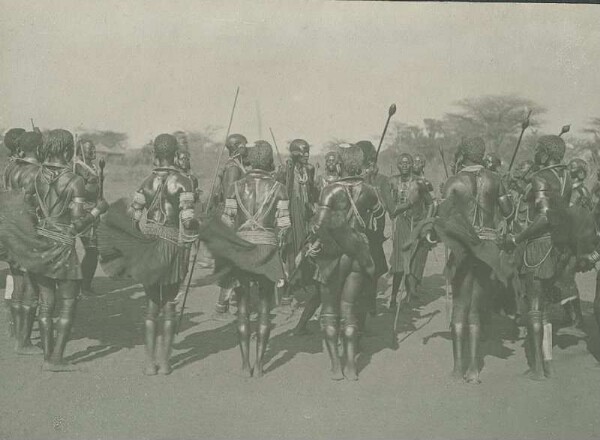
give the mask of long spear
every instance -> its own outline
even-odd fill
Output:
[[[445,158],[442,145],[440,144],[438,144],[438,148],[442,161],[445,173],[446,179],[450,178],[449,177],[449,175],[446,160],[445,162]]]
[[[559,137],[562,137],[562,135],[568,133],[570,130],[570,125],[567,125],[563,126],[560,133],[559,132]]]
[[[219,168],[219,164],[226,145],[227,138],[229,137],[230,131],[239,93],[239,87],[238,85],[236,92],[227,130],[225,141],[220,151],[215,169],[215,172],[211,186],[211,190],[206,204],[205,213],[207,212],[210,205],[210,201],[212,200]],[[194,270],[195,268],[199,251],[199,247],[198,245],[192,261],[192,265],[190,269],[190,274],[186,286],[183,300],[178,322],[176,335],[178,335],[180,330],[185,307],[190,288]]]
[[[510,172],[512,168],[517,154],[525,131],[528,127],[530,124],[530,117],[532,113],[532,110],[530,110],[526,118],[521,125],[522,129],[516,146],[512,156],[508,170]]]
[[[378,147],[376,152],[375,161],[376,162],[386,133],[388,126],[392,116],[396,113],[396,106],[397,105],[393,104],[389,107],[388,113],[388,117],[382,133]]]
[[[215,188],[216,180],[218,176],[220,162],[225,148],[227,139],[229,136],[232,123],[239,93],[239,87],[238,85],[236,92],[234,101],[230,116],[228,128],[226,134],[225,141],[219,153],[218,159],[215,167],[215,171],[211,185],[211,188],[205,209],[205,212],[207,212],[210,205],[210,201],[212,200]]]
[[[104,170],[106,163],[106,161],[102,157],[99,161],[99,178],[100,182],[99,187],[99,192],[100,198],[104,199],[104,192],[103,194],[104,186]]]
[[[272,130],[270,126],[269,129],[269,130],[271,134],[272,138],[277,154],[279,162],[282,167],[284,166],[276,140]]]

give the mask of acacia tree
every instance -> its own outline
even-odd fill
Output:
[[[489,149],[502,155],[508,154],[519,132],[520,126],[526,116],[528,109],[533,111],[530,121],[530,126],[535,127],[539,125],[539,117],[546,110],[532,100],[512,95],[489,95],[479,97],[462,99],[454,104],[460,110],[456,112],[446,113],[444,120],[444,130],[457,138],[476,136],[480,136],[486,141],[486,145]]]

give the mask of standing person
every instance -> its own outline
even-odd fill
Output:
[[[17,140],[27,130],[20,128],[11,128],[5,132],[3,139],[4,146],[9,150],[8,161],[2,173],[2,189],[7,190],[8,188],[8,184],[5,177],[10,174],[11,170],[15,165],[15,160],[18,154],[17,147]],[[9,336],[15,336],[14,319],[14,311],[10,308],[10,300],[8,301],[9,323]],[[7,288],[12,285],[14,292],[15,282],[12,274],[8,274],[6,281]]]
[[[259,377],[263,376],[264,358],[270,334],[270,309],[275,290],[275,283],[283,277],[283,268],[279,253],[279,248],[290,226],[289,203],[285,187],[273,178],[271,173],[274,169],[272,146],[266,141],[257,141],[253,147],[248,150],[249,171],[243,178],[232,183],[224,212],[224,222],[237,226],[237,233],[240,238],[256,245],[261,257],[252,271],[238,269],[236,276],[241,285],[238,309],[238,336],[242,359],[242,371],[248,378],[255,373]],[[250,340],[249,301],[251,283],[257,283],[259,299],[257,342],[255,367],[251,367],[249,359]]]
[[[85,210],[86,198],[85,180],[73,172],[69,165],[74,153],[74,141],[71,133],[60,128],[49,132],[39,154],[43,161],[30,190],[30,195],[35,199],[38,221],[36,230],[38,234],[46,239],[51,247],[39,254],[48,261],[40,267],[30,270],[33,274],[33,278],[40,290],[40,302],[39,323],[44,352],[44,369],[51,371],[71,371],[76,368],[65,362],[63,357],[75,316],[76,301],[81,288],[82,272],[75,246],[76,235],[88,229],[109,206],[104,199],[99,199],[94,207],[89,211]],[[53,318],[55,303],[60,298],[59,318],[55,325]],[[54,326],[58,332],[54,340]]]
[[[496,243],[498,236],[498,220],[499,216],[508,217],[512,212],[512,203],[498,174],[488,170],[483,166],[485,147],[482,138],[468,138],[461,143],[456,154],[456,165],[457,173],[449,178],[444,186],[443,198],[455,208],[463,219],[469,221],[470,229],[476,235],[471,242],[484,247],[486,253],[495,259],[499,260],[500,250]],[[451,324],[452,332],[454,365],[453,377],[463,379],[468,383],[479,383],[480,357],[481,316],[485,311],[493,288],[492,276],[498,268],[485,264],[469,252],[458,252],[453,248],[448,264],[452,279],[453,306]],[[468,361],[464,360],[464,355],[468,350],[469,356]],[[465,340],[469,342],[465,351]]]
[[[147,305],[144,324],[145,344],[145,360],[144,375],[167,375],[171,373],[170,357],[176,322],[176,299],[180,283],[184,280],[187,270],[185,259],[188,244],[195,240],[198,223],[194,215],[194,194],[191,182],[174,164],[178,147],[176,138],[169,134],[161,134],[155,138],[153,147],[156,166],[136,191],[128,213],[120,201],[113,205],[99,229],[99,241],[104,270],[111,276],[126,275],[143,284],[147,300]],[[156,323],[162,314],[162,328]],[[115,225],[123,224],[120,231]],[[133,217],[133,230],[130,224]]]
[[[100,186],[98,169],[95,163],[96,157],[96,149],[93,141],[82,139],[77,146],[74,162],[75,173],[84,179],[85,189],[85,200],[84,209],[89,212],[94,208],[99,197],[99,190]],[[81,286],[81,293],[84,297],[94,295],[92,287],[92,282],[98,265],[97,232],[98,220],[87,229],[79,235],[84,248],[84,255],[81,264],[83,278]]]
[[[405,301],[409,302],[415,293],[420,274],[416,272],[414,262],[423,259],[422,253],[427,253],[428,249],[424,244],[419,246],[419,251],[412,257],[412,261],[404,261],[403,248],[408,241],[415,226],[431,214],[433,204],[430,192],[425,181],[413,174],[413,160],[411,154],[403,153],[398,157],[397,164],[399,174],[390,178],[391,196],[392,202],[388,212],[393,224],[393,249],[390,261],[390,271],[393,275],[393,279],[390,306],[391,310],[397,307],[397,297],[403,278],[407,294]]]
[[[376,217],[371,217],[367,219],[367,228],[365,232],[369,243],[369,249],[375,265],[375,276],[370,280],[370,284],[366,294],[362,296],[361,312],[359,316],[361,327],[361,331],[364,331],[366,320],[366,314],[375,315],[376,311],[377,286],[379,278],[386,273],[389,269],[383,247],[386,238],[384,234],[386,222],[385,221],[385,209]],[[363,152],[363,175],[366,183],[374,188],[381,206],[391,208],[392,204],[390,187],[388,177],[380,174],[377,164],[377,153],[374,145],[369,141],[364,140],[355,143]]]
[[[561,292],[560,301],[567,316],[567,322],[576,336],[585,337],[583,330],[583,319],[580,300],[580,295],[575,278],[577,270],[577,257],[574,255],[568,255],[568,260],[565,267],[557,281],[557,284]],[[587,163],[581,159],[576,158],[569,161],[568,168],[572,184],[572,188],[569,206],[572,207],[576,206],[592,212],[592,198],[590,192],[585,186],[585,180],[587,177]]]
[[[15,161],[18,156],[18,140],[20,136],[24,134],[27,130],[20,128],[10,128],[5,134],[3,140],[4,145],[9,151],[8,161],[3,172],[3,188],[8,189],[7,175],[10,175],[11,169],[16,166]]]
[[[316,312],[321,304],[321,289],[319,283],[314,283],[315,290],[306,302],[304,308],[297,324],[293,331],[295,335],[304,335],[309,333],[307,327],[309,321]],[[317,177],[316,186],[317,192],[321,193],[325,187],[336,181],[340,176],[340,161],[339,154],[335,151],[330,151],[325,156],[325,172]],[[303,264],[308,264],[307,262]]]
[[[303,248],[309,232],[308,225],[313,212],[312,206],[316,199],[315,168],[309,163],[310,149],[309,143],[302,139],[295,139],[288,145],[291,157],[287,162],[283,177],[290,200],[291,231],[286,253],[286,265],[288,274],[292,274],[295,268],[295,258]],[[292,298],[288,294],[292,290],[289,288],[284,290],[284,295],[281,300],[281,305],[290,305]],[[304,283],[308,282],[309,271],[301,269],[301,279]]]
[[[341,177],[322,191],[312,228],[319,240],[312,244],[310,252],[318,268],[315,277],[323,286],[321,322],[324,333],[324,338],[331,363],[331,379],[339,380],[345,377],[349,380],[358,380],[356,358],[358,346],[358,302],[360,297],[368,289],[375,272],[375,265],[369,251],[368,240],[366,234],[368,218],[380,216],[384,211],[374,188],[364,182],[363,169],[364,158],[361,148],[355,145],[343,144],[337,148],[341,158]],[[338,349],[338,339],[341,326],[343,345],[343,366]]]
[[[232,198],[231,190],[233,182],[239,180],[245,175],[246,171],[244,164],[247,152],[247,138],[240,134],[231,134],[226,141],[226,146],[229,156],[222,173],[220,177],[220,186],[218,190],[218,198],[227,210],[227,199]],[[229,275],[218,282],[220,290],[215,310],[218,315],[225,315],[229,310],[230,305],[235,306],[237,303],[237,295],[239,288],[238,282]],[[222,261],[216,260],[215,265],[217,271],[222,265]],[[232,222],[229,226],[235,230],[236,224]]]
[[[188,178],[191,182],[193,191],[195,195],[195,202],[199,202],[201,191],[199,188],[199,182],[197,177],[191,170],[191,154],[188,149],[182,148],[181,145],[177,152],[175,164],[181,171],[182,174]]]
[[[433,192],[434,190],[433,186],[429,180],[425,176],[426,159],[424,155],[420,153],[416,153],[413,157],[413,174],[417,177],[421,178],[424,182],[429,192]]]
[[[508,242],[517,245],[524,243],[525,247],[521,272],[525,285],[528,313],[528,344],[531,354],[531,369],[528,376],[534,380],[541,380],[552,374],[552,325],[549,321],[547,307],[554,289],[556,280],[561,274],[561,249],[553,244],[553,239],[550,233],[551,225],[548,218],[548,211],[562,211],[569,205],[572,189],[571,177],[568,169],[562,162],[565,152],[565,143],[558,135],[548,135],[539,137],[535,150],[534,160],[537,170],[531,176],[531,186],[524,199],[528,205],[529,212],[526,228],[516,235],[509,235]]]
[[[39,293],[30,273],[26,271],[17,264],[11,263],[10,268],[13,279],[13,292],[11,300],[11,311],[14,324],[15,340],[15,351],[19,354],[27,355],[44,353],[37,347],[31,344],[31,334],[37,311]],[[31,193],[34,180],[40,168],[40,164],[37,157],[37,151],[42,145],[42,136],[37,132],[26,132],[20,136],[17,142],[17,154],[13,165],[5,177],[7,189]]]

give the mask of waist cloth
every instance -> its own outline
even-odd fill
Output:
[[[76,234],[71,225],[67,225],[56,222],[51,219],[37,220],[34,208],[26,202],[22,192],[16,191],[5,191],[0,193],[0,258],[31,273],[59,280],[78,280],[82,279],[80,264],[75,247]]]

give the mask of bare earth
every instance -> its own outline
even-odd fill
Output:
[[[213,308],[218,290],[213,286],[191,289],[181,334],[177,337],[173,356],[174,370],[171,376],[146,377],[142,375],[143,348],[142,323],[144,299],[141,287],[112,281],[100,274],[95,284],[98,295],[80,301],[72,340],[67,348],[69,359],[81,367],[82,372],[53,374],[42,372],[40,358],[14,356],[6,330],[6,314],[0,318],[0,365],[2,369],[2,392],[0,396],[0,438],[160,439],[181,438],[311,439],[390,438],[514,438],[533,439],[600,438],[599,410],[600,370],[597,365],[600,345],[591,313],[595,273],[579,276],[589,340],[563,335],[555,338],[556,377],[543,383],[533,382],[523,377],[526,365],[522,344],[505,318],[495,316],[485,347],[484,365],[479,386],[451,382],[449,375],[452,361],[442,275],[443,250],[439,247],[431,254],[418,304],[400,315],[397,335],[392,334],[394,316],[385,310],[389,294],[389,280],[383,279],[384,294],[380,295],[380,313],[369,321],[369,333],[362,341],[359,382],[332,382],[327,377],[328,362],[318,331],[318,322],[311,321],[312,336],[297,337],[290,334],[301,310],[291,316],[279,312],[274,318],[275,327],[268,352],[267,375],[261,379],[245,379],[239,375],[240,361],[233,318],[226,321],[214,319]],[[307,295],[299,292],[301,303]]]

